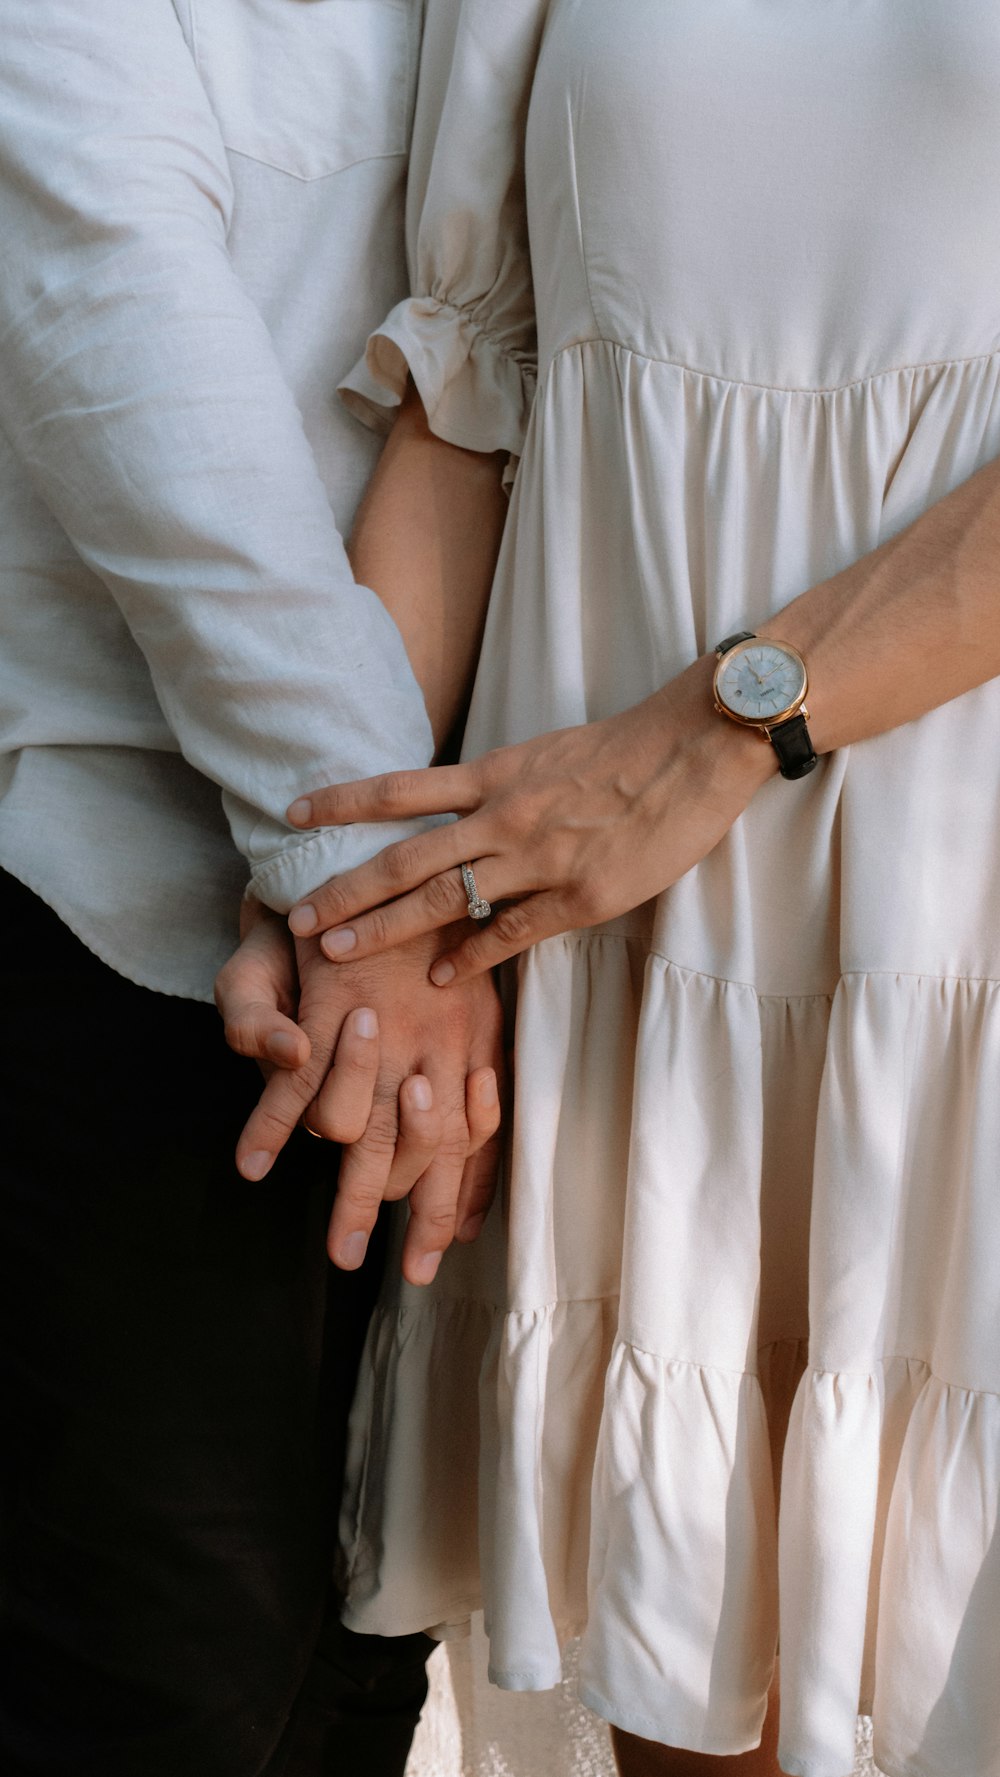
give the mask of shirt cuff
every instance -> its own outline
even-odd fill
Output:
[[[443,816],[394,822],[364,823],[314,830],[286,848],[253,865],[251,872],[250,892],[274,911],[285,913],[327,881],[365,863],[392,844],[417,835],[454,818]]]

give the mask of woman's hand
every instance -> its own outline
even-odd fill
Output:
[[[460,866],[472,862],[479,895],[502,906],[491,923],[436,960],[429,973],[438,986],[470,978],[550,935],[606,921],[662,892],[713,848],[776,766],[771,747],[717,715],[712,706],[712,660],[704,657],[659,692],[617,717],[544,735],[459,766],[405,772],[324,789],[292,805],[288,818],[300,828],[454,811],[459,820],[388,848],[367,864],[334,880],[289,915],[296,936],[325,932],[321,947],[332,961],[354,961],[455,922],[468,907]]]

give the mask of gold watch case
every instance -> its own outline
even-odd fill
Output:
[[[807,720],[809,713],[805,703],[808,690],[808,673],[804,659],[792,645],[772,637],[755,635],[737,643],[718,660],[713,677],[714,706],[717,712],[740,725],[756,730],[764,741],[768,739],[770,729],[800,714]],[[800,682],[790,699],[776,708],[745,713],[726,700],[723,691],[723,680],[735,678],[733,669],[739,659],[751,655],[758,656],[762,665],[766,665],[768,654],[779,654],[784,662],[796,667]],[[764,674],[756,673],[751,662],[744,662],[750,676],[762,687],[778,666],[777,662]],[[730,695],[740,694],[739,686],[731,684]],[[766,695],[755,700],[762,703],[767,700]],[[747,678],[746,670],[740,677]]]

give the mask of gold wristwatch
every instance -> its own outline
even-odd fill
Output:
[[[715,649],[718,660],[712,684],[716,710],[740,725],[755,729],[776,751],[781,775],[792,780],[803,777],[813,770],[818,762],[808,731],[805,701],[808,689],[808,675],[804,660],[790,644],[743,630],[724,639]]]

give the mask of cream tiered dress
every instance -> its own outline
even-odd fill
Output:
[[[452,1251],[430,1291],[389,1284],[369,1341],[345,1516],[351,1625],[386,1632],[458,1625],[484,1598],[496,1681],[525,1689],[556,1683],[561,1640],[582,1633],[581,1694],[596,1710],[638,1735],[720,1754],[757,1741],[781,1622],[783,1766],[806,1777],[839,1777],[851,1767],[858,1705],[874,1714],[878,1763],[894,1777],[993,1777],[1000,1772],[1000,683],[993,682],[906,727],[831,756],[804,782],[771,781],[719,848],[672,889],[619,922],[542,943],[517,970],[516,1101],[502,1196],[478,1247]],[[430,0],[411,214],[414,297],[386,319],[347,397],[372,418],[397,397],[408,366],[443,438],[520,457],[468,732],[467,753],[622,710],[737,628],[750,626],[897,531],[1000,451],[1000,11],[995,0],[550,0]]]

